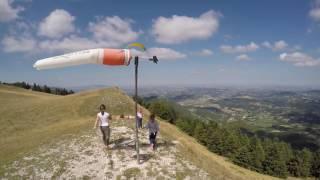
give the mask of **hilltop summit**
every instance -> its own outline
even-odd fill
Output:
[[[2,140],[0,146],[1,150],[0,155],[1,159],[0,176],[4,178],[70,178],[123,179],[134,177],[145,179],[193,179],[269,179],[274,177],[259,174],[233,164],[224,158],[208,151],[205,147],[199,144],[192,138],[179,130],[175,126],[160,120],[160,130],[159,147],[155,153],[149,149],[145,130],[140,132],[141,144],[142,164],[136,164],[133,140],[133,130],[134,122],[128,119],[120,120],[113,120],[111,126],[111,132],[112,147],[108,150],[104,149],[99,137],[100,133],[92,130],[95,116],[99,105],[103,102],[107,107],[107,111],[114,115],[124,114],[133,115],[133,100],[118,88],[112,88],[81,92],[65,97],[30,91],[18,88],[0,85],[0,100],[5,106],[0,107],[1,136]],[[150,114],[146,109],[144,114]]]

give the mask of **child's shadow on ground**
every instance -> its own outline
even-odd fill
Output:
[[[139,155],[140,163],[141,164],[142,164],[146,162],[152,158],[156,157],[152,154],[141,154]],[[132,158],[135,159],[137,158],[135,154]]]
[[[135,141],[134,139],[126,138],[120,137],[122,138],[113,141],[111,142],[115,144],[113,148],[111,149],[116,150],[123,150],[130,149],[135,150],[136,146],[135,145]],[[157,144],[156,152],[157,151],[159,147],[169,148],[170,147],[175,146],[175,144],[169,141],[163,140],[159,140],[159,141]],[[155,155],[152,153],[148,154],[141,154],[139,155],[140,161],[141,164],[146,162],[153,158],[155,158]],[[140,148],[149,148],[151,144],[147,143],[140,143]],[[135,154],[132,158],[136,159],[136,155]]]
[[[156,143],[157,148],[161,147],[168,148],[174,146],[175,146],[175,144],[169,141],[163,140],[160,141]],[[148,143],[141,143],[140,146],[141,147],[145,148],[146,147],[150,147],[150,144]]]
[[[110,144],[115,144],[115,146],[120,146],[127,141],[130,141],[132,139],[128,138],[121,137],[121,138],[111,141]]]

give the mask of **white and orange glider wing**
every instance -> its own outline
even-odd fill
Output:
[[[128,49],[105,49],[99,48],[101,49],[92,49],[75,52],[58,56],[48,58],[39,60],[32,66],[38,70],[49,69],[64,67],[79,65],[84,64],[101,64],[114,66],[129,65],[130,63],[131,57],[130,50]]]

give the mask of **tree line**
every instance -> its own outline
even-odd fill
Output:
[[[293,149],[288,143],[275,139],[266,138],[262,139],[256,136],[249,136],[243,133],[238,129],[223,126],[213,121],[203,121],[184,108],[164,99],[159,99],[148,102],[144,102],[140,97],[139,102],[153,113],[165,120],[175,125],[180,129],[189,135],[195,138],[198,142],[207,147],[208,150],[218,154],[229,158],[234,163],[246,168],[262,173],[283,178],[288,176],[303,177],[320,177],[320,149],[312,153],[307,147],[302,150]]]
[[[65,95],[74,94],[74,91],[72,90],[68,90],[64,88],[48,87],[50,86],[44,85],[40,85],[35,83],[31,84],[24,82],[19,82],[9,83],[1,82],[0,80],[0,84],[8,85],[13,86],[14,86],[30,90],[35,91],[41,92],[58,95]]]

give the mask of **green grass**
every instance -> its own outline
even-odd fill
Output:
[[[160,126],[162,130],[161,134],[168,139],[174,140],[178,140],[179,144],[178,148],[181,155],[185,158],[204,170],[209,173],[209,175],[218,179],[278,179],[273,177],[265,175],[260,174],[238,166],[232,163],[225,158],[208,151],[205,147],[201,145],[193,138],[187,135],[180,130],[176,127],[168,123],[160,121]]]
[[[135,167],[133,168],[126,169],[123,173],[123,177],[124,175],[127,179],[136,178],[137,178],[141,172],[142,171],[138,168]]]
[[[131,99],[116,88],[112,88],[101,90],[84,92],[67,96],[58,96],[21,89],[3,85],[0,85],[0,135],[1,139],[0,148],[0,160],[1,164],[6,164],[16,159],[20,156],[28,152],[42,144],[53,140],[53,139],[61,137],[62,134],[76,134],[85,129],[92,128],[99,105],[102,103],[106,104],[107,110],[112,114],[118,114],[122,113],[129,114],[133,114],[133,104]],[[103,96],[107,98],[102,99]]]
[[[123,114],[134,115],[133,103],[132,99],[117,88],[111,88],[100,90],[82,92],[67,96],[58,96],[36,92],[8,86],[0,85],[0,137],[1,135],[0,152],[0,178],[4,171],[3,166],[21,157],[25,154],[31,152],[36,148],[43,144],[48,144],[53,141],[63,138],[69,134],[76,135],[80,134],[84,131],[92,128],[99,105],[102,103],[106,104],[107,111],[115,115]],[[182,132],[173,125],[165,122],[160,122],[160,134],[167,140],[175,140],[179,141],[178,147],[180,155],[200,168],[208,172],[210,176],[219,179],[268,179],[273,178],[240,167],[231,163],[223,157],[217,155],[208,151],[204,146],[198,144],[196,140]],[[135,177],[141,171],[138,169],[127,169],[124,173],[125,176]],[[145,110],[144,115],[148,116],[149,112]]]
[[[176,173],[176,179],[178,180],[182,180],[186,178],[189,174],[190,173],[183,171],[184,172],[180,171],[179,171],[177,172]]]

